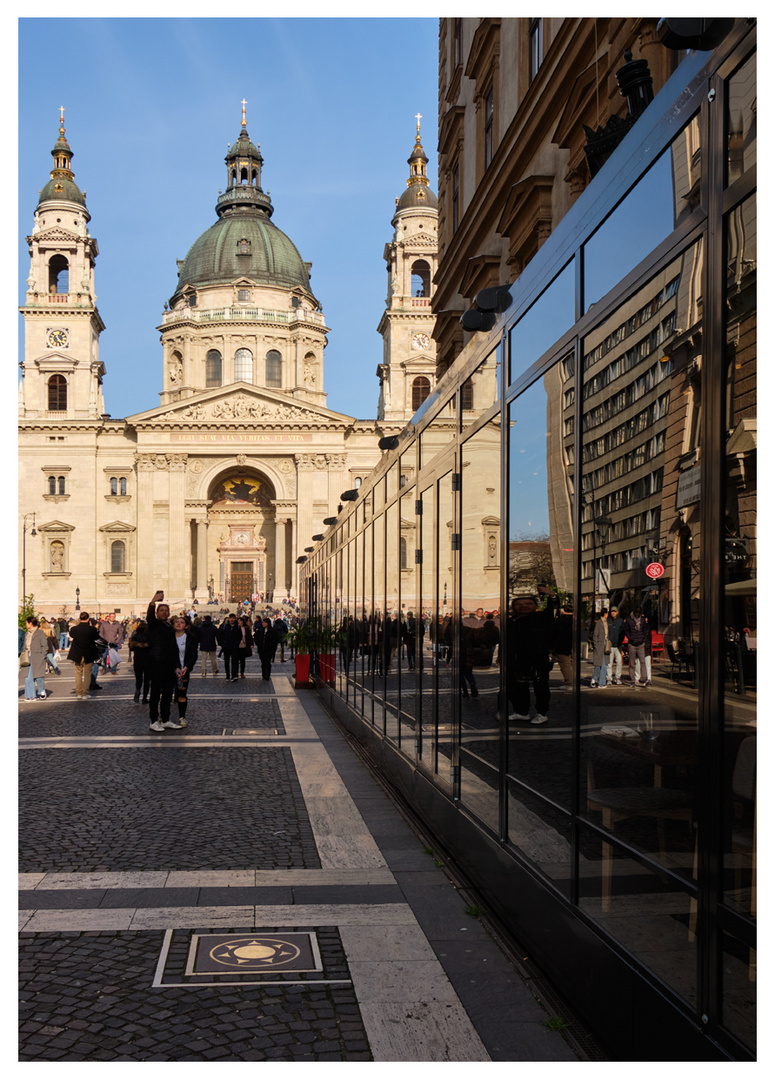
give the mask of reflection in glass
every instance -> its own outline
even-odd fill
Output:
[[[757,136],[756,123],[757,101],[756,72],[756,54],[754,53],[734,74],[728,81],[727,94],[726,136],[727,142],[727,182],[731,184],[756,163],[756,140]]]
[[[724,609],[721,648],[724,661],[724,721],[725,725],[724,824],[723,835],[725,902],[747,919],[755,920],[757,912],[756,792],[757,606],[758,527],[757,522],[757,324],[756,291],[757,261],[755,196],[750,198],[730,214],[725,223],[726,267],[726,447],[723,573]]]
[[[422,561],[420,565],[420,613],[421,623],[417,645],[419,662],[421,729],[421,752],[423,764],[431,771],[435,771],[436,754],[435,723],[436,686],[438,653],[435,630],[437,617],[436,588],[437,577],[434,526],[436,503],[434,482],[420,492],[422,512],[420,518]]]
[[[463,431],[499,399],[501,379],[501,367],[502,347],[500,343],[496,347],[461,386],[461,430]]]
[[[570,760],[574,711],[572,645],[572,589],[574,566],[572,515],[573,493],[573,466],[564,453],[561,422],[564,395],[573,389],[573,366],[566,357],[512,403],[510,410],[509,460],[508,585],[509,609],[504,642],[508,715],[509,839],[556,881],[558,887],[567,892],[571,853],[567,838],[571,783]],[[566,650],[565,672],[554,660],[555,650]]]
[[[371,639],[372,647],[371,656],[374,700],[373,705],[375,726],[384,732],[384,631],[385,593],[385,514],[374,517],[374,610]]]
[[[403,750],[410,750],[409,737],[414,735],[416,710],[416,653],[419,628],[415,603],[419,567],[415,562],[415,551],[419,546],[416,534],[415,499],[416,495],[414,487],[404,490],[400,503],[400,548],[399,555],[401,592],[399,646],[397,658],[400,699],[399,704],[402,727]]]
[[[510,331],[510,368],[509,381],[512,382],[537,360],[572,326],[575,319],[575,284],[574,263],[570,262]]]
[[[579,906],[609,934],[638,956],[639,961],[649,968],[692,1006],[696,1004],[697,965],[697,939],[691,928],[695,906],[694,897],[676,882],[650,869],[614,844],[604,843],[601,848],[599,837],[590,829],[581,828],[579,839]]]
[[[630,909],[654,912],[653,927],[670,946],[639,942],[638,954],[678,992],[692,1000],[694,935],[687,918],[689,900],[667,876],[662,883],[643,874],[643,884],[633,889],[634,862],[626,850],[643,852],[677,878],[695,880],[697,864],[698,707],[697,696],[699,645],[701,411],[703,247],[698,242],[628,299],[584,340],[580,557],[582,562],[580,697],[582,812],[612,839],[589,833],[585,855],[590,886],[603,923],[628,944],[633,935],[615,915]]]
[[[701,151],[699,118],[694,118],[679,134],[667,149],[584,246],[584,304],[587,311],[636,266],[690,213],[699,205],[701,191],[700,176]]]
[[[437,770],[440,781],[451,782],[453,766],[457,765],[457,747],[453,687],[454,668],[452,662],[454,586],[453,563],[454,498],[451,471],[440,478],[437,485],[438,526],[437,543],[437,559],[438,575],[436,617],[433,627],[436,663],[437,751]]]
[[[373,583],[373,538],[374,526],[371,522],[364,531],[364,544],[363,557],[364,567],[363,590],[363,600],[361,632],[362,676],[364,691],[363,713],[368,722],[374,723],[373,706],[374,665],[375,653],[373,642],[375,629]]]
[[[500,418],[499,414],[464,443],[462,457],[461,557],[461,620],[457,661],[461,731],[461,798],[468,809],[494,830],[498,830],[499,784],[499,733],[498,718],[500,615]]]
[[[383,627],[383,649],[384,691],[386,707],[386,736],[394,741],[398,741],[398,716],[400,687],[401,625],[399,615],[399,585],[400,569],[398,555],[399,544],[398,529],[398,503],[394,502],[388,509],[386,515],[386,590]]]
[[[756,1054],[756,996],[757,950],[730,934],[723,933],[721,937],[722,948],[721,957],[722,985],[722,1018],[724,1026]]]

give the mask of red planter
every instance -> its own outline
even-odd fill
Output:
[[[334,683],[335,659],[335,654],[319,654],[319,660],[320,674],[323,682],[330,683]]]
[[[296,679],[296,686],[310,686],[310,666],[311,658],[310,654],[299,654],[297,653],[295,657]]]

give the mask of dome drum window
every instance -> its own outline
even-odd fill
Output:
[[[61,411],[63,412],[67,410],[67,380],[60,374],[54,374],[49,379],[47,384],[48,394],[48,411]]]
[[[282,357],[279,351],[275,350],[270,350],[266,356],[266,386],[273,388],[282,388]]]
[[[212,349],[207,352],[206,361],[205,383],[206,387],[218,387],[222,385],[222,358],[221,354],[218,350]]]

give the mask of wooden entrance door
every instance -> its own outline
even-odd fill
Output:
[[[231,565],[229,601],[239,603],[252,597],[254,579],[252,562],[232,562]]]

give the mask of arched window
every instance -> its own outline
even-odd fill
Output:
[[[118,482],[116,477],[111,477],[110,482],[110,494],[115,497],[118,493]]]
[[[56,479],[53,475],[48,478],[48,495],[56,495]]]
[[[270,350],[266,356],[266,387],[282,388],[282,358],[280,352],[276,350]]]
[[[66,257],[60,254],[55,254],[49,262],[49,293],[64,294],[68,293],[69,289],[69,266]]]
[[[220,352],[214,348],[208,351],[206,358],[206,368],[205,379],[206,387],[214,387],[221,386],[222,382],[222,357]]]
[[[461,386],[461,406],[463,410],[472,410],[474,407],[474,397],[472,380],[470,378]]]
[[[253,356],[251,351],[246,348],[241,348],[236,351],[235,356],[234,377],[235,381],[244,381],[249,383],[253,383]]]
[[[65,495],[65,476],[58,476],[58,495]]]
[[[63,375],[55,374],[50,377],[48,381],[48,411],[66,411],[67,407],[67,382]]]
[[[119,483],[119,487],[120,495],[126,496],[127,492],[127,482],[126,478],[122,477]]]
[[[126,550],[124,541],[112,541],[111,548],[111,573],[121,573],[125,572],[125,563]]]
[[[431,273],[430,266],[427,261],[423,259],[418,259],[412,265],[411,283],[412,295],[416,297],[430,297],[430,285]]]
[[[359,489],[362,483],[362,477],[356,477],[355,480],[355,490]]]
[[[400,537],[400,570],[407,570],[407,541],[405,537]]]
[[[412,384],[412,411],[415,412],[430,394],[430,383],[427,377],[420,376],[415,379]]]

